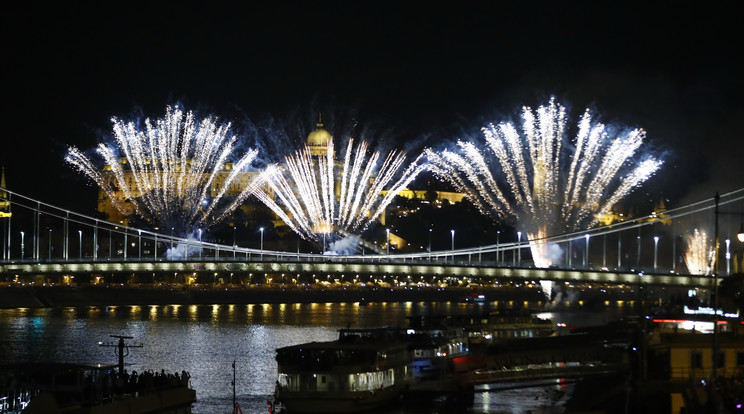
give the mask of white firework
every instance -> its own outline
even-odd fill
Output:
[[[168,225],[186,232],[197,226],[209,226],[215,224],[214,216],[221,212],[220,218],[225,217],[225,193],[237,191],[232,187],[243,188],[236,198],[245,198],[253,188],[246,183],[246,171],[258,153],[254,148],[235,158],[236,136],[229,134],[230,123],[218,124],[216,118],[210,117],[198,120],[191,111],[184,113],[180,108],[168,106],[165,117],[154,121],[146,118],[143,129],[134,123],[112,118],[116,149],[101,142],[95,150],[105,163],[105,167],[99,167],[81,151],[73,146],[69,148],[66,161],[93,180],[109,198],[114,206],[125,215],[128,211],[127,205],[131,205],[137,215],[154,225]],[[226,209],[232,211],[238,204],[232,203]]]
[[[693,233],[685,236],[687,248],[684,254],[684,259],[689,273],[695,275],[708,275],[712,273],[715,258],[714,255],[713,241],[709,239],[705,232],[694,229]]]
[[[552,99],[549,104],[534,110],[524,106],[522,113],[522,132],[510,121],[482,128],[486,145],[460,140],[457,144],[459,151],[444,150],[438,153],[432,150],[426,150],[431,170],[439,177],[452,184],[484,213],[513,220],[528,238],[536,267],[548,267],[553,263],[548,252],[549,244],[540,242],[548,237],[594,226],[598,221],[597,217],[607,213],[636,187],[649,178],[663,162],[648,155],[639,161],[634,158],[645,136],[643,129],[635,129],[624,135],[611,137],[604,124],[593,122],[588,108],[578,122],[578,131],[572,143],[566,140],[566,109]]]
[[[254,194],[291,228],[305,239],[318,243],[324,238],[329,243],[340,235],[344,236],[358,233],[383,213],[386,207],[425,167],[419,163],[422,154],[405,168],[406,154],[395,150],[388,153],[380,165],[381,153],[377,151],[368,156],[368,143],[364,141],[355,146],[354,140],[350,138],[340,167],[334,159],[334,145],[330,140],[325,156],[312,157],[308,146],[286,157],[283,166],[273,165],[264,170],[255,187]]]

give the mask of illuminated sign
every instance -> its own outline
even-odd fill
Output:
[[[690,314],[697,315],[695,314],[709,315],[713,315],[717,313],[719,316],[723,316],[729,318],[739,318],[739,312],[733,313],[725,313],[720,309],[716,312],[714,312],[713,308],[709,307],[701,307],[697,309],[691,309],[685,305],[684,308],[684,314]]]

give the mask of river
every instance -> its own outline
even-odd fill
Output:
[[[451,302],[374,302],[363,306],[356,303],[132,306],[0,309],[0,361],[105,363],[116,364],[115,348],[99,346],[99,342],[114,342],[110,335],[133,336],[129,343],[143,346],[131,348],[125,362],[127,371],[152,369],[173,372],[189,371],[198,400],[193,406],[193,412],[198,414],[231,413],[232,398],[233,360],[236,366],[236,398],[245,413],[268,413],[267,401],[272,400],[277,371],[274,351],[280,347],[311,341],[334,340],[337,336],[337,330],[344,327],[406,326],[408,315],[475,314],[490,309],[494,304],[471,304]],[[573,385],[563,385],[494,392],[477,392],[474,405],[465,411],[469,413],[560,413]],[[573,327],[603,324],[621,315],[626,309],[608,308],[602,312],[573,311],[545,312],[542,316]],[[382,411],[391,414],[419,412],[432,412],[432,408],[421,411],[409,408],[395,408]]]

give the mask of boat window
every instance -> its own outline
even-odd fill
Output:
[[[702,355],[700,352],[694,351],[691,354],[691,362],[690,366],[694,369],[698,369],[702,368]]]

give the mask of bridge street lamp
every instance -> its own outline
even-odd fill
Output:
[[[641,228],[639,225],[638,229],[637,244],[637,263],[635,267],[640,268],[641,247]]]
[[[585,245],[584,264],[584,268],[586,269],[588,265],[589,245],[590,234],[586,234],[585,237]]]
[[[497,244],[496,242],[497,247],[496,254],[496,258],[497,262],[501,262],[499,254],[500,250],[499,246],[500,242],[499,240],[500,236],[500,230],[497,230]]]
[[[390,232],[389,228],[386,228],[386,255],[389,255],[390,237]]]
[[[199,240],[199,258],[201,261],[202,255],[202,244],[201,246],[202,238],[202,229],[198,229],[198,233],[199,237],[198,242]]]
[[[25,259],[24,258],[24,232],[22,231],[20,232],[21,240],[21,260]]]
[[[676,235],[672,237],[673,244],[672,242],[672,273],[676,273],[676,264],[677,260],[676,255],[676,242],[678,235],[677,237]]]
[[[79,238],[79,259],[82,259],[82,230],[78,230]]]
[[[69,234],[69,211],[66,211],[66,217],[63,222],[63,257],[65,261],[69,261],[69,249],[70,245]]]
[[[455,231],[453,228],[451,231],[451,251],[454,251],[454,242]],[[454,264],[454,252],[452,254],[452,260]]]
[[[654,236],[654,272],[656,272],[657,268],[657,259],[659,236]]]
[[[234,226],[233,229],[233,257],[235,260],[236,256],[236,226]]]
[[[263,260],[263,239],[264,229],[262,226],[260,229],[260,234],[261,234],[260,238],[260,242],[261,260]]]
[[[605,268],[606,268],[606,242],[607,236],[606,232],[603,236],[603,254],[602,267]]]
[[[32,255],[32,259],[36,261],[40,261],[40,245],[41,241],[40,228],[41,224],[40,223],[40,202],[37,201],[37,210],[34,216],[33,222]]]
[[[433,229],[429,228],[428,233],[429,240],[428,241],[428,251],[430,254],[432,250],[431,246],[432,240],[432,230]]]
[[[48,257],[49,261],[51,261],[52,253],[52,230],[50,227],[49,231],[48,248]]]
[[[520,230],[518,233],[517,231],[518,239],[518,244],[517,248],[518,258],[518,263],[520,267],[521,265],[521,236],[522,232]]]
[[[98,242],[98,229],[99,221],[97,220],[96,219],[95,223],[93,239],[93,260],[97,262],[98,256],[98,247],[99,249]]]

